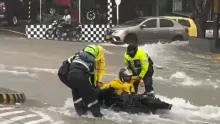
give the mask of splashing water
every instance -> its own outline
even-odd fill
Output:
[[[157,95],[158,98],[169,103],[173,104],[173,108],[168,113],[164,114],[153,115],[141,114],[130,114],[123,112],[121,112],[117,113],[109,110],[103,109],[102,108],[102,113],[104,114],[106,119],[112,120],[117,122],[120,123],[145,123],[149,122],[154,123],[152,122],[163,123],[187,123],[202,122],[215,123],[220,122],[220,107],[208,105],[204,106],[197,106],[193,105],[189,102],[181,98],[173,98],[171,99],[164,96]],[[64,107],[60,108],[51,107],[51,108],[47,109],[54,112],[58,112],[68,116],[73,116],[77,117],[77,115],[74,110],[72,99],[73,98],[68,98],[65,103]],[[90,114],[85,117],[93,118],[91,114],[90,112]]]
[[[172,74],[170,78],[170,80],[172,80],[177,83],[182,85],[191,86],[197,86],[203,84],[201,83],[203,82],[194,80],[192,79],[194,78],[190,77],[183,72],[177,72],[173,74]]]

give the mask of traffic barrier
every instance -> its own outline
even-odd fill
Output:
[[[26,102],[26,98],[24,94],[25,93],[0,93],[0,104],[11,104],[22,103]]]

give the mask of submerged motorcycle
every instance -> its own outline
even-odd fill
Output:
[[[46,40],[47,39],[52,39],[56,38],[60,39],[64,38],[62,39],[69,39],[71,41],[78,41],[80,39],[81,35],[81,25],[76,26],[72,26],[65,30],[63,27],[63,22],[65,22],[61,19],[62,20],[54,20],[52,24],[52,27],[48,29],[47,30],[45,33]]]
[[[172,106],[172,104],[167,103],[163,101],[162,101],[154,96],[152,96],[150,97],[143,94],[136,94],[132,95],[132,99],[129,100],[129,104],[123,102],[123,99],[125,99],[121,96],[114,95],[113,90],[103,90],[100,96],[99,97],[99,101],[101,105],[102,108],[110,109],[116,112],[121,112],[119,111],[127,112],[133,114],[143,113],[148,114],[150,113],[157,114],[158,111],[163,112],[163,111],[165,112],[171,110]],[[125,107],[126,106],[128,107]]]

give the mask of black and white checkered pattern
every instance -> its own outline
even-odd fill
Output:
[[[26,25],[26,30],[25,28],[26,32],[26,36],[27,38],[42,39],[46,39],[44,35],[45,35],[46,30],[49,28],[51,28],[51,25]]]
[[[88,25],[82,25],[82,29],[81,36],[80,40],[87,42],[104,42],[104,37],[105,31],[109,28],[113,26],[114,25],[106,24],[108,25],[104,24],[90,24]],[[27,25],[26,28],[26,34],[27,38],[42,39],[46,39],[45,37],[45,33],[48,28],[51,28],[51,25]]]
[[[109,28],[113,26],[112,24],[113,16],[113,4],[114,0],[107,0],[108,5],[107,8],[107,14],[108,24],[88,24],[82,25],[82,32],[80,40],[82,40],[88,42],[102,42],[104,41],[104,37],[105,31]],[[51,28],[51,25],[26,25],[26,34],[27,38],[42,39],[46,39],[45,34],[46,30],[49,28]],[[29,2],[29,19],[31,15],[30,14],[31,6],[31,2]]]
[[[104,24],[101,24],[97,25],[99,24],[94,25],[90,24],[92,25],[83,25],[82,27],[82,31],[81,40],[89,42],[104,42],[104,36],[107,29],[113,26],[114,25],[106,24],[108,25]]]
[[[30,22],[31,16],[31,1],[29,1],[28,4],[28,18]]]
[[[113,10],[113,5],[112,0],[108,0],[107,3],[108,3],[107,8],[107,17],[108,15],[107,19],[109,24],[112,24]]]

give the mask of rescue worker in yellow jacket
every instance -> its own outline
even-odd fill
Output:
[[[94,76],[91,76],[91,82],[94,87],[99,88],[102,84],[103,86],[103,80],[105,73],[105,54],[104,56],[105,49],[100,45],[88,45],[82,50],[86,50],[93,49],[97,51],[98,51],[98,55],[95,59],[95,72]]]
[[[151,96],[154,95],[154,90],[152,84],[153,86],[153,81],[152,77],[154,72],[153,66],[153,62],[150,57],[149,57],[147,53],[143,52],[145,51],[143,50],[136,45],[130,44],[132,45],[128,45],[127,50],[124,55],[124,62],[127,68],[132,71],[133,75],[138,77],[137,81],[134,82],[135,93],[136,92],[137,94],[139,84],[141,80],[143,80],[145,87],[145,93],[143,94]]]

